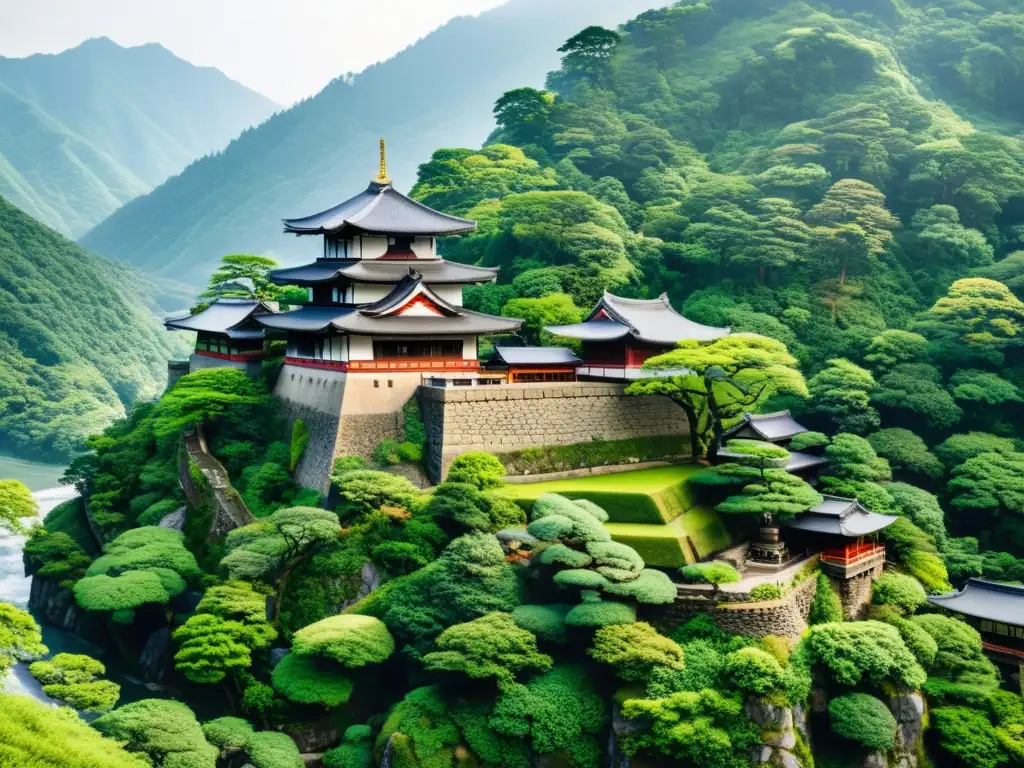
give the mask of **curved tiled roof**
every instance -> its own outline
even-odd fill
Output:
[[[728,437],[739,432],[748,427],[756,433],[761,439],[771,442],[778,440],[784,440],[809,431],[792,417],[789,410],[765,414],[744,413],[742,421],[725,432],[724,437]]]
[[[641,341],[658,345],[674,345],[683,340],[707,341],[721,338],[729,334],[731,329],[706,326],[689,320],[674,310],[665,294],[654,300],[626,299],[606,292],[584,323],[567,326],[552,326],[547,328],[552,334],[590,341],[614,340],[629,335]]]
[[[332,328],[344,332],[372,335],[422,336],[456,334],[510,333],[519,330],[523,320],[497,317],[475,312],[450,304],[431,290],[420,274],[406,266],[406,275],[387,296],[375,302],[358,307],[303,307],[291,312],[257,318],[268,327],[280,330],[319,333]],[[395,312],[418,295],[423,295],[442,311],[444,315],[402,315]]]
[[[219,298],[204,310],[195,314],[177,318],[170,318],[164,321],[165,328],[176,330],[222,334],[235,339],[257,339],[263,337],[263,331],[251,321],[261,314],[268,314],[272,312],[270,306],[256,300]]]
[[[400,281],[411,265],[422,274],[426,284],[472,284],[490,282],[497,278],[498,269],[473,266],[437,259],[383,260],[379,259],[347,260],[319,259],[315,262],[302,266],[275,270],[270,273],[271,282],[281,285],[295,284],[306,285],[330,282],[340,278],[346,278],[354,282],[390,284]]]
[[[1024,586],[1004,584],[976,578],[969,578],[962,590],[940,595],[932,595],[928,597],[928,603],[968,616],[1024,627]]]
[[[825,495],[821,503],[804,514],[784,523],[787,527],[811,532],[838,535],[850,538],[858,538],[886,528],[896,520],[896,516],[877,514],[866,509],[857,500]]]
[[[563,347],[500,347],[495,347],[496,356],[504,363],[510,365],[578,365],[581,361],[570,349]]]
[[[391,184],[372,181],[365,191],[332,208],[306,217],[284,220],[285,232],[300,234],[328,234],[351,228],[364,232],[383,235],[404,235],[439,236],[459,234],[472,231],[476,228],[475,222],[438,212],[398,192]]]

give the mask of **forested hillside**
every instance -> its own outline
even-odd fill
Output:
[[[656,296],[666,290],[695,320],[777,335],[814,368],[833,356],[861,357],[866,342],[886,328],[905,328],[957,279],[978,273],[1019,287],[1024,245],[1024,147],[1020,105],[1014,96],[1024,81],[1024,20],[1008,0],[970,4],[847,0],[826,6],[790,0],[716,1],[647,12],[624,26],[622,36],[598,32],[579,38],[545,92],[527,88],[509,91],[496,105],[500,128],[486,150],[441,150],[422,169],[415,193],[427,203],[480,221],[478,234],[449,245],[454,258],[502,266],[503,285],[481,288],[476,301],[493,311],[513,296],[531,297],[562,289],[585,307],[605,288],[628,295]]]
[[[56,55],[35,55],[22,59],[0,58],[0,189],[1,194],[40,221],[71,237],[79,236],[129,200],[146,193],[199,157],[221,149],[244,129],[264,121],[278,106],[210,67],[196,67],[155,44],[125,49],[107,38],[94,39]]]
[[[153,293],[154,288],[132,269],[98,258],[30,218],[0,197],[0,452],[15,452],[24,458],[64,459],[83,446],[84,438],[125,414],[125,405],[160,394],[166,382],[166,362],[175,343],[140,297]]]
[[[229,253],[267,253],[285,258],[309,252],[310,243],[282,235],[280,219],[309,213],[334,205],[365,186],[376,170],[377,137],[388,137],[390,175],[406,190],[415,182],[415,169],[439,146],[480,144],[495,125],[489,109],[495,94],[520,83],[542,84],[544,73],[558,62],[557,46],[586,24],[616,24],[657,3],[652,0],[516,0],[475,18],[457,18],[398,55],[351,78],[339,78],[318,95],[281,114],[232,143],[224,153],[201,160],[151,193],[123,208],[84,237],[81,244],[99,253],[132,263],[149,272],[202,284],[220,256]]]

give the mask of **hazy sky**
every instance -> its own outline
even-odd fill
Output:
[[[313,94],[338,75],[362,69],[397,52],[456,15],[477,13],[501,5],[505,0],[0,0],[0,56],[21,57],[36,53],[52,53],[73,47],[87,38],[105,36],[126,47],[156,41],[193,64],[215,66],[229,76],[284,105]]]

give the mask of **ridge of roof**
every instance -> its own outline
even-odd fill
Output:
[[[283,219],[285,232],[299,235],[308,234],[330,234],[350,226],[368,233],[437,236],[457,234],[476,230],[475,222],[438,211],[397,191],[390,182],[384,183],[373,180],[366,189],[339,204],[309,216]],[[373,221],[372,217],[379,213],[380,221]],[[386,201],[390,210],[384,210]]]

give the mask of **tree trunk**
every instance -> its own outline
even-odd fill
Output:
[[[679,405],[686,415],[689,431],[690,451],[691,449],[690,463],[698,463],[701,454],[698,431],[699,425],[699,419],[695,408],[689,403],[674,399],[677,405]]]
[[[845,260],[842,266],[839,283],[840,290],[844,286],[847,268]]]
[[[713,382],[709,376],[705,373],[704,378],[705,387],[707,394],[707,400],[711,421],[713,436],[712,441],[708,448],[708,459],[712,464],[716,460],[724,433],[720,412],[715,395],[713,387]]]
[[[766,267],[763,265],[759,265],[759,281],[761,284],[765,284],[766,271]]]

